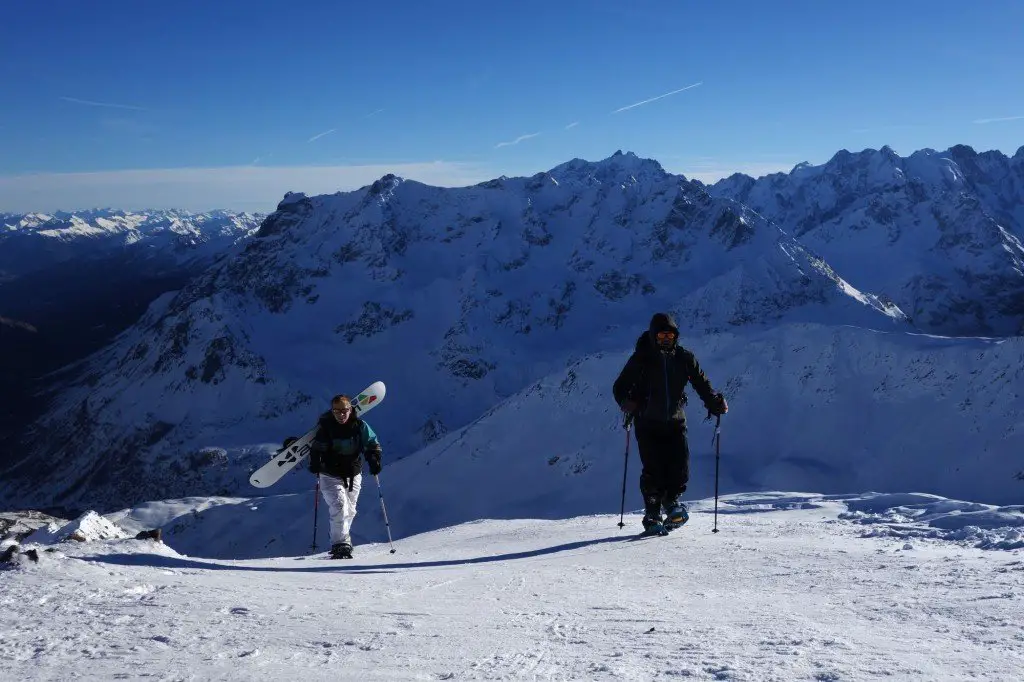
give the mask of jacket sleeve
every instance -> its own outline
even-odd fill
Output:
[[[382,450],[380,443],[374,431],[367,422],[363,421],[361,423],[363,449],[367,456],[376,456],[379,461]]]
[[[370,473],[374,475],[380,472],[382,464],[381,462],[382,454],[381,446],[374,431],[365,421],[361,421],[361,430],[362,448],[370,469]]]
[[[701,368],[694,354],[688,351],[684,363],[686,367],[687,377],[705,406],[710,410],[710,403],[715,394],[710,382]]]
[[[612,388],[613,396],[617,404],[621,406],[626,400],[638,400],[639,396],[640,383],[642,379],[641,362],[638,353],[634,352],[629,358],[614,383]]]

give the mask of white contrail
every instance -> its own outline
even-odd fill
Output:
[[[579,123],[579,121],[575,121],[565,126],[566,131],[567,130],[577,126]]]
[[[610,113],[614,114],[647,104],[655,101],[702,85],[702,81],[697,83],[642,101],[626,106],[620,108]]]
[[[336,129],[331,129],[313,136],[306,142],[310,143],[334,132],[336,132]]]
[[[986,124],[996,122],[1001,122],[1019,120],[1024,119],[1024,116],[1019,115],[1017,116],[1002,117],[994,118],[978,119],[972,122],[976,124]]]
[[[68,102],[90,106],[122,109],[138,111],[148,111],[145,108],[137,106],[87,100],[71,97],[61,96],[60,99]]]
[[[512,141],[506,142],[499,142],[494,148],[498,148],[506,146],[510,146],[518,144],[523,141],[540,135],[540,133],[533,133],[529,134],[521,135]]]

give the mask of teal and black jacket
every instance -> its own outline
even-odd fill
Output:
[[[337,478],[350,479],[361,473],[364,455],[373,468],[379,469],[381,461],[382,449],[375,433],[368,423],[353,415],[343,424],[339,423],[329,410],[320,416],[310,452],[311,467],[318,468],[320,472]]]

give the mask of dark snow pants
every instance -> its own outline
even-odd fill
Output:
[[[646,511],[653,514],[663,506],[669,506],[677,501],[678,497],[686,490],[689,477],[689,452],[685,425],[677,422],[661,423],[639,422],[635,423],[635,434],[642,466],[640,478],[640,489],[643,496]]]

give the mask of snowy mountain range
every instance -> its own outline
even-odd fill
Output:
[[[215,258],[255,232],[263,216],[223,211],[200,214],[177,211],[126,212],[111,210],[96,210],[71,213],[13,215],[0,213],[0,316],[5,321],[0,336],[0,355],[7,360],[0,381],[0,441],[32,417],[41,405],[34,394],[46,386],[39,378],[106,345],[118,333],[136,321],[150,303],[163,292],[177,289],[212,263]]]
[[[471,187],[442,190],[388,175],[358,191],[313,197],[290,192],[253,235],[182,288],[159,297],[137,323],[83,363],[33,430],[18,464],[4,473],[0,494],[24,506],[117,509],[149,500],[210,495],[252,496],[246,478],[285,436],[305,432],[335,392],[355,392],[378,378],[388,383],[388,398],[370,420],[382,438],[395,505],[417,530],[484,516],[607,511],[621,482],[622,432],[610,394],[611,381],[654,310],[672,310],[714,384],[729,395],[727,487],[812,488],[819,491],[925,486],[932,492],[995,502],[1018,499],[1024,482],[1020,384],[1024,355],[1019,338],[950,338],[921,333],[956,319],[949,291],[991,311],[983,323],[1010,328],[1013,260],[1021,257],[1017,214],[960,208],[955,231],[969,240],[901,241],[898,255],[914,270],[934,263],[934,284],[907,298],[886,249],[852,248],[885,273],[851,262],[848,273],[812,247],[814,230],[789,228],[796,212],[774,217],[729,196],[743,183],[736,177],[711,188],[665,172],[654,160],[619,153],[598,162],[574,160],[529,178],[500,178]],[[942,232],[952,195],[939,193],[915,206],[916,232]],[[837,177],[854,187],[855,167],[833,161],[818,169],[798,168],[789,177]],[[271,491],[292,496],[309,486],[309,474],[296,470]],[[1000,291],[968,286],[963,271],[1004,282]],[[949,155],[935,154],[903,168],[949,167]],[[708,457],[696,444],[711,433],[694,424],[695,458]],[[707,491],[707,475],[694,482],[694,494]],[[821,210],[821,200],[800,199],[809,210]],[[875,245],[873,230],[854,234]]]
[[[122,258],[150,259],[150,267],[162,268],[171,263],[179,266],[211,259],[229,245],[248,236],[255,230],[263,215],[223,211],[204,213],[168,210],[127,212],[110,209],[58,213],[51,214],[0,214],[0,281],[80,260],[116,255]]]
[[[756,179],[738,174],[714,184],[709,193],[739,201],[786,230],[846,276],[897,304],[925,332],[954,335],[1024,335],[1024,146],[1012,158],[995,151],[979,153],[961,144],[942,153],[927,148],[902,159],[890,147],[856,153],[843,150],[822,166],[799,165],[789,174],[778,173]]]

